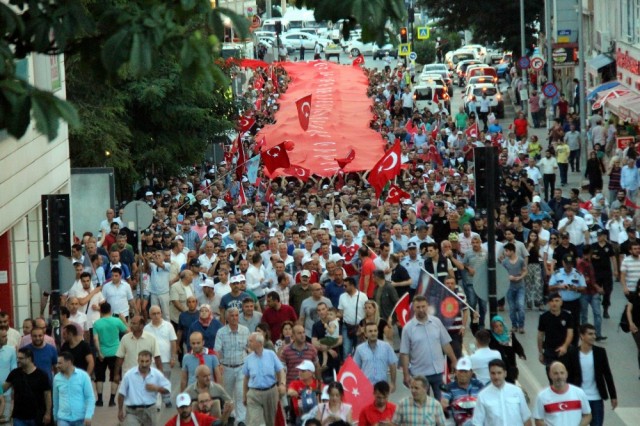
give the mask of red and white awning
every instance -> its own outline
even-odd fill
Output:
[[[597,101],[592,105],[592,110],[597,110],[603,107],[605,103],[612,100],[626,95],[630,93],[629,89],[618,86],[614,88],[600,93],[599,92]]]

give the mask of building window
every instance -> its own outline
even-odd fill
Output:
[[[636,0],[622,0],[621,15],[621,33],[622,39],[626,42],[630,43],[634,43],[635,35],[635,20],[634,16],[636,11],[635,8]]]
[[[640,42],[640,0],[632,0],[634,3],[634,38],[633,42],[636,43]]]

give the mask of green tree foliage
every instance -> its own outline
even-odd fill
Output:
[[[460,35],[456,32],[443,32],[436,28],[432,28],[430,34],[430,38],[426,40],[417,40],[417,30],[415,31],[414,38],[414,49],[418,56],[417,62],[423,64],[428,64],[435,61],[436,51],[436,41],[439,36],[442,40],[446,40],[447,46],[444,50],[454,50],[460,47],[462,43]]]
[[[485,44],[494,44],[499,45],[505,49],[516,52],[520,52],[520,13],[519,0],[494,0],[490,2],[463,0],[418,0],[418,4],[426,7],[429,17],[433,19],[438,19],[438,26],[450,31],[470,30],[473,32],[474,42]],[[542,21],[544,9],[544,2],[539,0],[525,0],[525,42],[528,47],[535,41],[534,36],[537,32],[535,27],[537,23]]]
[[[241,37],[246,34],[248,23],[246,19],[224,8],[212,8],[209,0],[4,0],[0,4],[0,128],[19,138],[25,133],[31,116],[35,119],[37,128],[51,139],[56,137],[60,118],[66,121],[74,128],[80,125],[77,112],[70,104],[34,87],[16,75],[15,61],[33,53],[79,55],[83,63],[95,68],[97,82],[122,78],[145,76],[158,67],[159,61],[166,57],[177,57],[179,73],[186,80],[196,80],[211,90],[218,84],[223,87],[228,85],[223,72],[214,62],[217,47],[224,34],[224,19],[229,19]],[[385,25],[389,22],[396,26],[407,16],[402,0],[295,0],[295,6],[314,9],[317,20],[350,19],[351,25],[362,24],[364,41],[376,40],[383,45]]]

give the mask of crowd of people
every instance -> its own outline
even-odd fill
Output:
[[[88,425],[100,406],[117,407],[117,419],[127,425],[155,425],[158,408],[176,406],[177,414],[166,425],[351,424],[443,425],[447,416],[460,416],[459,396],[477,396],[475,413],[465,420],[477,425],[558,421],[569,417],[566,424],[603,425],[604,400],[618,401],[605,350],[593,344],[604,339],[601,318],[608,318],[614,282],[619,281],[629,303],[625,313],[640,354],[640,305],[637,282],[640,277],[640,245],[627,199],[635,202],[638,185],[631,185],[630,168],[637,173],[635,151],[613,152],[608,197],[602,190],[604,144],[574,139],[577,125],[570,114],[559,114],[545,147],[518,122],[517,132],[507,131],[491,113],[476,136],[465,131],[478,123],[474,113],[417,111],[410,95],[411,73],[401,65],[385,71],[363,68],[370,82],[372,125],[388,148],[400,139],[404,168],[395,182],[411,196],[395,205],[377,196],[366,180],[366,173],[337,173],[333,178],[262,178],[256,187],[237,172],[236,158],[229,154],[221,163],[198,166],[170,179],[154,179],[140,188],[137,195],[154,209],[153,224],[137,236],[121,219],[123,211],[108,210],[98,229],[87,231],[71,248],[77,278],[61,302],[62,345],[56,347],[45,319],[50,308],[43,303],[43,317],[24,320],[22,334],[9,326],[8,314],[0,313],[0,375],[4,384],[4,420],[12,418],[15,425],[46,424],[54,420],[60,425]],[[486,295],[477,295],[473,287],[475,272],[487,262],[487,212],[476,208],[473,147],[499,146],[500,171],[496,215],[497,257],[510,276],[506,301],[509,323],[501,314],[487,319]],[[257,125],[237,139],[247,153],[257,152],[255,129],[273,123],[279,95],[287,89],[286,71],[258,69],[250,79],[246,99]],[[525,309],[542,310],[537,330],[539,361],[547,366],[550,387],[537,396],[531,413],[521,389],[514,384],[518,377],[517,358],[527,357],[517,337],[525,334]],[[465,302],[448,328],[429,310],[429,301],[418,292],[424,272],[433,275]],[[350,355],[374,387],[374,401],[355,416],[345,398],[346,389],[334,376]],[[559,171],[562,188],[567,184],[567,167],[579,172],[579,150],[592,143],[597,166],[588,162],[589,196],[575,188],[567,198],[554,182]],[[393,308],[404,294],[411,296],[413,318],[400,328]],[[388,400],[397,387],[398,368],[411,395],[395,405]],[[179,393],[172,398],[171,376],[180,370]],[[453,382],[445,385],[442,377],[447,364],[455,371]],[[463,357],[463,339],[472,340],[476,351]],[[595,117],[591,133],[595,137],[602,120]],[[248,202],[237,204],[241,185]],[[259,77],[265,86],[252,88]],[[586,321],[591,307],[593,326]]]

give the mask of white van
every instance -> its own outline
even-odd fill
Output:
[[[450,111],[450,99],[448,95],[447,87],[440,84],[420,84],[415,86],[414,85],[413,93],[415,105],[418,111],[422,112],[425,108],[433,114],[437,113],[443,107]],[[438,103],[434,102],[434,91],[438,96]]]
[[[262,28],[261,26],[261,31],[265,31],[276,32],[276,21],[280,21],[282,26],[282,30],[281,34],[290,31],[290,25],[288,21],[284,19],[280,18],[273,18],[271,19],[266,19],[263,23]]]

